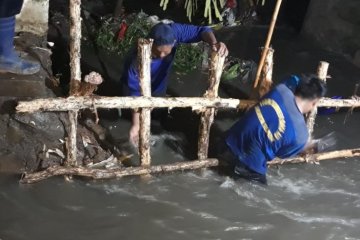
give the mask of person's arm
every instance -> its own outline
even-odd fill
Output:
[[[195,42],[203,41],[207,43],[211,46],[214,51],[219,51],[222,55],[227,56],[228,52],[227,48],[225,44],[221,42],[218,42],[211,28],[203,26],[197,26],[185,24],[180,24],[174,23],[171,25],[176,37],[176,41],[179,43],[197,43]]]
[[[206,31],[201,34],[202,36],[203,41],[209,44],[211,47],[213,51],[220,52],[218,53],[222,56],[227,56],[228,54],[228,50],[226,46],[223,42],[218,42],[213,32],[211,31]]]
[[[140,117],[140,113],[133,110],[132,113],[132,125],[129,132],[129,139],[132,144],[136,146],[138,146],[139,138],[139,133],[140,123],[139,119]]]
[[[126,90],[126,95],[131,96],[139,96],[141,95],[140,90],[140,85],[139,81],[138,72],[135,66],[136,66],[136,62],[135,60],[130,64],[129,65],[127,70],[127,83],[125,84]],[[132,144],[137,145],[138,145],[139,133],[139,118],[140,114],[132,109],[132,124],[129,131],[129,139]]]

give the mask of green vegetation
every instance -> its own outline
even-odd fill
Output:
[[[121,21],[111,18],[105,20],[101,26],[96,34],[96,44],[100,47],[109,51],[117,54],[122,56],[126,54],[132,47],[134,47],[138,39],[146,37],[151,27],[146,18],[142,14],[137,14],[131,24],[128,27],[125,36],[123,40],[118,40],[117,36],[121,22]]]
[[[182,44],[177,47],[176,55],[175,56],[174,67],[177,72],[183,73],[187,73],[193,70],[198,68],[202,61],[202,56],[203,52],[201,48],[197,45],[187,44]]]

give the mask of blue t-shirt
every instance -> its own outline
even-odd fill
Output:
[[[167,79],[169,72],[174,60],[177,45],[181,43],[193,43],[201,41],[201,36],[203,32],[207,32],[212,31],[209,27],[201,27],[190,25],[172,23],[170,25],[174,32],[176,38],[176,42],[174,47],[169,55],[162,59],[152,59],[151,64],[151,80],[152,96],[158,96],[165,95],[167,88]],[[121,80],[123,84],[123,94],[131,96],[141,96],[140,90],[137,61],[136,51],[132,51],[128,57],[125,61],[124,70]]]
[[[308,140],[308,132],[305,121],[295,102],[295,97],[292,91],[284,84],[279,84],[277,87],[264,96],[260,102],[246,113],[244,117],[237,122],[228,132],[226,142],[230,149],[240,162],[244,164],[252,170],[261,174],[266,174],[267,168],[267,161],[272,161],[275,157],[284,158],[294,156],[303,150]]]

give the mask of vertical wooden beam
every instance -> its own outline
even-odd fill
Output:
[[[320,61],[317,70],[317,74],[318,78],[326,82],[327,75],[328,71],[329,63],[324,61]],[[307,117],[307,125],[310,138],[311,137],[313,133],[314,129],[315,121],[317,113],[317,108],[315,108]]]
[[[70,0],[69,9],[70,7],[70,73],[71,77],[70,82],[70,91],[69,95],[75,95],[79,92],[81,81],[81,72],[80,63],[81,53],[80,55],[81,47],[81,0]],[[70,127],[67,140],[67,157],[65,165],[70,166],[77,166],[77,140],[76,136],[77,132],[77,121],[78,111],[70,111],[68,112]]]
[[[145,39],[138,39],[138,67],[140,83],[141,94],[144,96],[151,97],[151,52],[153,40]],[[140,111],[140,118],[139,141],[139,150],[140,154],[141,164],[143,166],[149,167],[151,163],[150,148],[150,136],[151,114],[151,108],[141,108]]]
[[[201,159],[206,159],[208,155],[209,139],[210,129],[214,119],[215,112],[215,108],[209,108],[204,111],[201,115],[200,125],[199,129],[198,152],[198,157],[201,161]],[[211,55],[209,71],[209,83],[210,85],[207,91],[204,95],[204,97],[211,98],[218,98],[218,90],[223,69],[225,58],[224,56],[220,56],[217,52],[212,52]]]
[[[65,166],[70,166],[74,167],[77,166],[77,123],[78,111],[69,111],[68,113],[69,121],[69,125],[67,141],[66,145],[67,147],[67,158],[65,162]]]
[[[70,6],[69,4],[70,10],[70,72],[71,76],[70,87],[70,95],[73,95],[77,93],[79,89],[81,81],[81,67],[80,69],[81,48],[81,0],[70,0]]]
[[[250,99],[259,99],[269,92],[271,88],[273,83],[272,81],[273,65],[273,61],[274,49],[270,48],[269,48],[267,52],[267,53],[263,67],[262,67],[258,86],[255,88],[253,88],[250,97]]]
[[[259,98],[263,97],[266,94],[270,91],[272,84],[273,63],[273,59],[274,51],[272,48],[269,48],[267,52],[267,57],[266,55],[265,63],[262,70],[261,76],[261,80],[259,88]]]

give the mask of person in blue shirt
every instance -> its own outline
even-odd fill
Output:
[[[7,72],[22,75],[27,75],[37,73],[40,69],[40,64],[35,62],[28,61],[19,57],[19,54],[15,51],[14,47],[15,25],[15,15],[20,13],[23,4],[23,0],[1,0],[0,3],[0,72]]]
[[[195,43],[201,41],[208,43],[214,51],[218,51],[222,55],[227,55],[228,51],[225,44],[217,41],[213,32],[209,27],[197,26],[174,23],[168,24],[162,23],[158,23],[151,29],[148,37],[154,40],[152,50],[151,75],[151,82],[152,96],[165,96],[167,88],[168,76],[172,66],[176,52],[176,48],[178,44],[187,43]],[[124,70],[121,80],[123,87],[123,96],[141,96],[140,89],[136,53],[134,50],[125,61]],[[139,127],[139,113],[133,111],[132,116],[132,125],[130,129],[129,135],[130,141],[137,146],[138,141]]]
[[[303,115],[311,112],[316,106],[317,102],[325,95],[326,87],[323,81],[312,75],[298,77],[294,75],[286,81],[278,85],[260,100],[260,102],[251,109],[237,122],[227,131],[225,142],[228,149],[235,163],[234,173],[236,178],[244,178],[261,182],[266,183],[267,162],[277,158],[287,158],[298,154],[309,148],[318,148],[324,141],[311,141],[309,137],[307,126]]]

